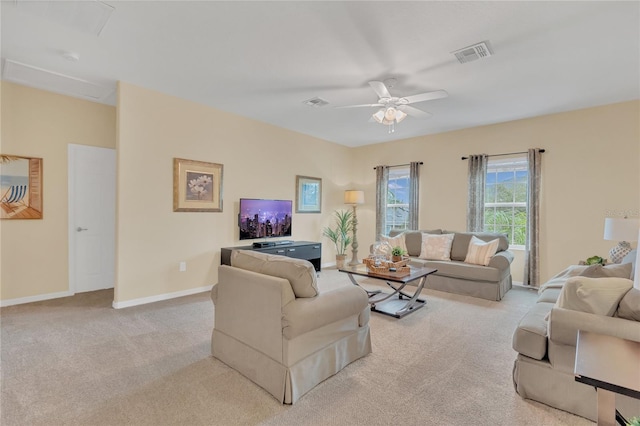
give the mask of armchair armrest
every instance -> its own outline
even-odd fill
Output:
[[[257,273],[225,265],[221,265],[218,270],[219,280],[212,291],[216,292],[215,317],[214,329],[242,342],[282,363],[282,328],[281,323],[283,306],[295,299],[289,280]]]
[[[512,252],[506,250],[504,251],[498,252],[491,258],[489,264],[486,266],[492,267],[498,269],[502,271],[509,269],[510,265],[513,261],[514,257]]]
[[[555,307],[550,311],[549,322],[549,339],[553,342],[572,346],[576,347],[577,335],[578,330],[590,331],[595,333],[608,335],[634,341],[640,341],[640,322],[613,317],[597,315],[584,312]]]
[[[360,287],[349,285],[330,291],[321,293],[313,298],[298,298],[284,306],[282,318],[282,331],[287,340],[295,337],[353,315],[359,315],[368,305],[368,298],[366,292]]]

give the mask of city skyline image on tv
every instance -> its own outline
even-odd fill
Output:
[[[240,199],[239,214],[240,240],[250,239],[291,236],[292,200],[245,199]]]

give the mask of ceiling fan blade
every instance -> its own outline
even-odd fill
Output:
[[[430,117],[433,115],[432,114],[408,105],[399,105],[398,109],[413,117],[425,119]]]
[[[388,90],[384,83],[380,81],[369,81],[369,84],[378,96],[380,98],[391,98],[391,95]]]
[[[436,91],[428,92],[405,97],[404,98],[407,102],[407,104],[415,103],[444,98],[448,96],[448,93],[444,90],[438,90]]]
[[[385,106],[382,104],[361,104],[357,105],[353,105],[341,106],[334,107],[337,109],[351,108],[368,107],[380,107]]]

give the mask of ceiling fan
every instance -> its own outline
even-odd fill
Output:
[[[444,90],[439,90],[403,97],[395,97],[390,94],[388,87],[391,88],[396,83],[396,79],[392,78],[384,81],[368,81],[371,87],[379,97],[378,103],[343,106],[337,108],[379,107],[379,110],[373,114],[370,121],[374,121],[381,124],[389,126],[389,133],[395,132],[395,124],[400,122],[408,115],[418,118],[430,118],[432,114],[421,110],[410,105],[416,103],[448,97],[448,93]]]

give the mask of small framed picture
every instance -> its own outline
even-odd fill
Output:
[[[174,158],[173,203],[173,212],[223,212],[222,195],[223,164],[221,164]]]
[[[296,178],[296,213],[321,213],[322,187],[322,180],[318,178],[297,175]]]
[[[28,157],[0,154],[0,219],[43,219],[43,158]]]

